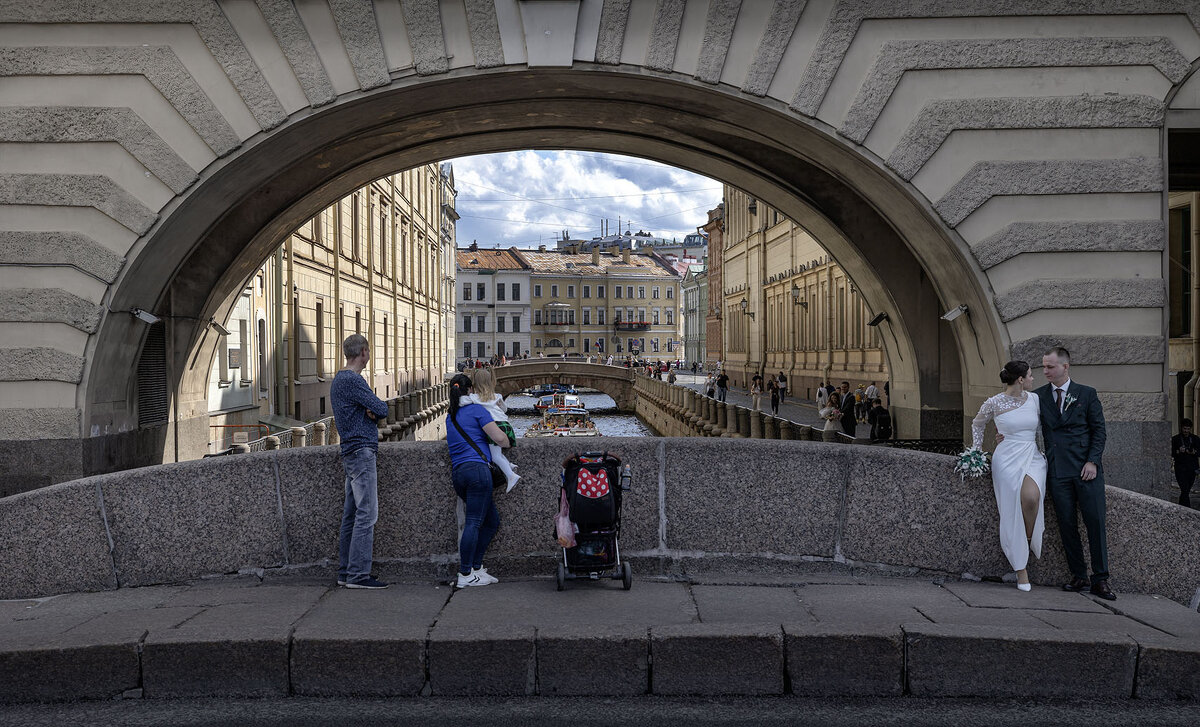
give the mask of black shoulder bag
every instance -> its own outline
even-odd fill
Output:
[[[493,490],[507,486],[507,477],[505,474],[495,462],[491,461],[490,457],[484,455],[476,443],[473,442],[457,422],[456,417],[451,416],[451,421],[462,437],[488,465],[492,480]]]

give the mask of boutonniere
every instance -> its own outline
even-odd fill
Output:
[[[1072,404],[1077,401],[1077,397],[1075,395],[1068,393],[1064,399],[1064,405],[1063,409],[1064,413],[1067,409],[1069,409]]]

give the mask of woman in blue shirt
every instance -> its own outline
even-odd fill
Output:
[[[499,515],[493,499],[492,482],[489,466],[489,440],[506,449],[510,444],[509,438],[498,426],[484,407],[469,400],[473,382],[464,374],[458,374],[450,380],[449,412],[446,427],[451,467],[452,484],[458,497],[464,501],[465,527],[459,542],[460,564],[457,580],[457,588],[488,585],[497,581],[482,565],[483,557],[500,524]],[[463,438],[463,434],[469,437],[475,448]]]

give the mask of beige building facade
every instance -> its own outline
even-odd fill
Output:
[[[453,326],[445,326],[446,312],[454,310],[444,297],[453,289],[446,281],[446,239],[453,240],[453,217],[443,210],[442,197],[447,186],[437,164],[430,164],[378,179],[328,207],[294,231],[251,278],[224,327],[229,331],[219,342],[209,382],[210,451],[223,450],[241,430],[254,439],[263,433],[262,425],[291,426],[333,415],[328,393],[333,376],[345,364],[340,342],[353,333],[363,334],[371,343],[372,357],[363,375],[377,395],[386,399],[439,381],[452,368]]]
[[[821,382],[877,383],[880,389],[888,378],[886,357],[879,338],[880,327],[868,325],[874,315],[852,282],[813,236],[767,204],[727,185],[725,189],[725,226],[721,250],[709,253],[722,255],[721,297],[725,367],[735,385],[746,386],[753,375],[786,373],[791,391],[800,397],[815,398],[815,387]]]
[[[672,361],[683,356],[680,309],[680,276],[674,267],[654,252],[632,252],[627,248],[602,250],[595,245],[590,252],[581,252],[577,245],[558,250],[515,250],[516,254],[530,269],[532,328],[531,356],[594,355],[619,359],[634,355],[653,360]]]

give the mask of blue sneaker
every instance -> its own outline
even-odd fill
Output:
[[[344,586],[349,589],[383,589],[387,588],[389,584],[381,581],[372,576],[368,576],[354,580],[348,580]]]

